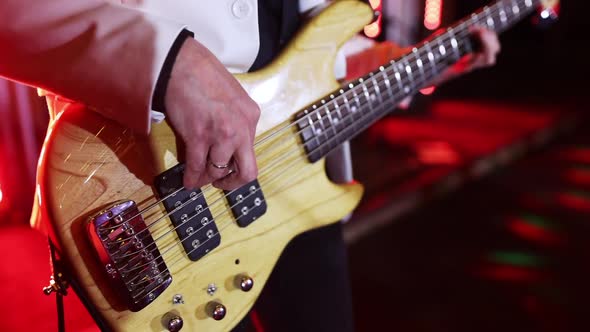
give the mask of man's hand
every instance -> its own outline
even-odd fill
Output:
[[[479,27],[474,27],[471,32],[479,42],[481,49],[475,53],[469,54],[465,56],[451,69],[455,75],[466,73],[476,69],[495,65],[497,56],[501,49],[500,43],[496,33],[487,29]]]
[[[170,122],[186,145],[186,163],[184,181],[185,188],[197,188],[209,183],[221,189],[229,190],[234,189],[256,178],[257,168],[253,146],[256,127],[260,114],[259,107],[248,95],[238,82],[215,57],[210,51],[192,38],[187,38],[180,50],[173,68],[166,92],[165,105]]]

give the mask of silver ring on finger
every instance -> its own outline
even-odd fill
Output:
[[[210,161],[210,164],[217,169],[226,169],[230,167],[229,163],[223,164],[218,164]]]

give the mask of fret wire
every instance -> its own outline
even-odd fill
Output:
[[[416,86],[415,81],[413,76],[413,72],[408,60],[409,54],[408,56],[402,57],[400,60],[401,62],[399,66],[400,70],[400,76],[402,72],[403,73],[409,78],[410,85],[408,88],[407,84],[404,88],[404,92],[408,92],[415,89]]]
[[[333,133],[333,135],[337,135],[337,129],[335,125],[334,120],[330,112],[329,101],[325,106],[327,118],[328,118],[329,126]]]
[[[316,117],[319,123],[319,129],[318,127],[319,132],[317,134],[316,132],[318,139],[320,147],[321,146],[320,150],[320,154],[323,155],[323,151],[324,145],[321,137],[323,136],[326,141],[329,139],[326,135],[326,129],[324,125],[323,120],[321,113],[321,107],[319,110],[314,104],[314,108],[316,109]]]
[[[311,128],[312,130],[313,139],[314,139],[317,145],[315,146],[320,146],[321,144],[321,142],[318,133],[317,135],[317,130],[314,122],[313,121],[312,116],[308,116],[308,120]],[[306,109],[306,113],[308,112]],[[309,113],[312,114],[314,113]],[[314,148],[315,150],[315,147]]]
[[[371,98],[367,88],[366,85],[365,83],[364,85],[364,80],[361,79],[360,84],[359,84],[361,87],[363,91],[363,93],[369,105],[370,112],[373,112],[373,103],[371,102]],[[360,110],[360,107],[359,108]]]
[[[398,70],[397,72],[395,69],[395,66],[396,62],[392,60],[391,65],[392,71],[394,72],[393,74],[396,80],[397,84],[398,90],[403,92],[405,89],[403,83],[401,79],[401,75]]]
[[[428,51],[427,56],[431,65],[433,71],[433,75],[438,75],[438,69],[435,61],[435,57],[429,41],[426,41],[423,47],[426,47],[427,53]]]
[[[461,58],[462,54],[461,56],[459,49],[458,48],[458,43],[455,36],[453,29],[454,28],[449,28],[448,30],[449,36],[452,38],[450,39],[451,45],[451,49],[452,47],[454,54],[455,52],[455,57],[457,61]]]
[[[424,83],[424,79],[425,75],[423,60],[422,59],[419,55],[419,49],[415,47],[412,50],[417,60],[416,61],[421,77],[422,83]]]
[[[375,94],[378,98],[379,99],[379,103],[382,104],[383,102],[383,96],[382,96],[380,87],[373,73],[370,75],[373,86],[374,91],[375,89]]]
[[[514,16],[514,17],[518,17],[520,13],[520,7],[517,0],[512,0],[511,3],[512,7],[511,9]]]
[[[341,126],[346,127],[343,116],[342,115],[340,108],[340,106],[336,99],[332,98],[334,101],[335,110],[338,115],[339,120],[338,121],[338,122]],[[331,97],[333,97],[332,95]],[[340,130],[339,128],[338,130]]]
[[[352,109],[350,106],[350,102],[346,96],[346,92],[345,91],[342,95],[344,98],[344,102],[346,103],[346,107],[348,110],[348,114],[347,118],[349,118],[353,127],[353,131],[354,129],[356,132],[356,127],[353,114]]]
[[[381,66],[379,69],[380,72],[384,80],[386,87],[386,89],[389,95],[390,99],[394,99],[389,78],[386,73],[385,67]]]

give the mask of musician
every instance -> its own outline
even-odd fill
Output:
[[[149,134],[151,122],[167,118],[185,144],[186,167],[184,186],[193,189],[210,183],[219,188],[228,190],[241,186],[257,177],[253,143],[260,109],[231,74],[261,69],[272,60],[298,29],[305,18],[325,2],[321,0],[221,0],[217,1],[145,0],[121,0],[122,4],[100,0],[49,0],[45,1],[19,0],[1,0],[0,5],[0,75],[42,89],[52,112],[82,107],[113,119],[141,134]],[[351,302],[341,224],[337,224],[301,235],[288,246],[255,307],[269,331],[349,331],[353,330]],[[359,75],[376,67],[403,51],[391,43],[374,44],[370,41],[356,38],[349,48],[348,66],[356,69]],[[496,34],[477,28],[474,32],[481,42],[482,49],[442,76],[441,81],[476,68],[494,64],[499,45]],[[328,157],[329,176],[336,181],[350,181],[349,158],[347,149],[343,148]],[[341,55],[334,70],[341,79],[344,74],[346,61]]]

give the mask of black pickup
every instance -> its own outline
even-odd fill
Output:
[[[235,219],[240,227],[246,227],[266,212],[267,208],[266,202],[260,186],[257,180],[255,180],[239,188],[232,191],[226,191],[227,199]]]
[[[179,238],[186,253],[191,260],[196,261],[215,248],[220,244],[221,237],[207,204],[206,200],[200,189],[194,190],[179,189],[183,187],[184,164],[179,164],[157,176],[155,180],[155,186],[161,198],[169,196],[162,202],[166,210]],[[169,195],[177,191],[177,194]]]

